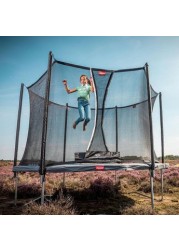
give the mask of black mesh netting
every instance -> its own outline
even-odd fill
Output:
[[[48,118],[46,148],[45,155],[46,165],[53,165],[71,162],[98,162],[113,161],[118,162],[128,160],[145,160],[150,161],[151,150],[148,103],[147,82],[144,67],[137,70],[121,71],[107,71],[95,69],[91,70],[89,68],[66,64],[61,62],[55,61],[52,66],[49,103],[48,108]],[[30,119],[28,135],[26,146],[20,165],[36,164],[40,165],[42,137],[45,93],[47,78],[46,72],[39,80],[28,88],[30,99]],[[69,88],[72,89],[80,85],[80,76],[83,74],[93,77],[96,89],[95,93],[90,93],[91,116],[91,120],[87,127],[86,131],[83,131],[83,123],[78,124],[76,129],[72,128],[73,123],[79,116],[77,105],[77,92],[71,94],[67,94],[62,83],[63,78],[67,80]],[[153,105],[158,94],[151,88],[152,102]]]

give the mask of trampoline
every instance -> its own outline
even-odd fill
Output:
[[[48,69],[38,80],[27,88],[29,94],[30,104],[30,112],[28,136],[23,156],[19,164],[17,162],[20,126],[24,84],[21,85],[15,147],[13,172],[16,180],[18,172],[39,172],[42,182],[42,190],[41,203],[44,203],[44,189],[45,175],[47,172],[60,173],[71,172],[121,170],[142,170],[146,169],[150,170],[152,208],[154,205],[153,182],[154,170],[158,168],[161,170],[168,167],[164,160],[163,120],[162,115],[162,96],[153,89],[149,81],[149,72],[147,63],[142,67],[127,69],[114,70],[93,68],[77,65],[56,60],[50,51],[48,62]],[[78,124],[76,129],[71,128],[73,123],[79,115],[78,112],[77,97],[76,93],[68,95],[65,91],[62,81],[67,78],[70,88],[76,88],[79,84],[79,79],[82,74],[92,78],[95,86],[95,92],[90,94],[91,119],[87,127],[86,131],[82,131],[82,123]],[[152,113],[155,102],[159,95],[161,135],[162,163],[159,163],[154,149],[153,128]],[[16,182],[15,201],[17,198],[17,184]]]

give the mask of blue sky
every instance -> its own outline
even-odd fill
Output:
[[[147,61],[149,65],[150,77],[150,82],[156,92],[162,92],[163,98],[163,105],[165,144],[165,154],[175,154],[179,155],[178,142],[179,144],[179,134],[178,130],[179,126],[178,98],[179,92],[179,37],[91,37],[71,37],[0,37],[0,121],[0,159],[13,159],[17,116],[20,85],[22,82],[27,86],[31,84],[41,76],[47,68],[48,58],[48,52],[52,51],[56,59],[72,63],[86,66],[110,69],[120,69],[143,66]],[[23,115],[23,119],[21,128],[19,158],[20,158],[23,152],[23,146],[25,143],[28,124],[28,101],[27,93],[25,93]],[[159,126],[154,124],[155,144],[156,155],[160,155],[160,145]],[[154,118],[159,117],[157,106],[154,112]]]

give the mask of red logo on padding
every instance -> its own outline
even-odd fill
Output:
[[[106,75],[106,71],[98,71],[99,76],[105,76]]]
[[[97,165],[96,168],[96,170],[104,170],[104,165]]]

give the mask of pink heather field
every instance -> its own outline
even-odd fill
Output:
[[[45,194],[49,196],[47,201],[42,205],[38,202],[32,201],[41,195],[41,191],[40,178],[38,173],[19,173],[18,195],[17,206],[14,205],[14,182],[12,169],[13,165],[13,161],[0,161],[0,215],[58,215],[96,215],[98,214],[111,215],[179,215],[179,159],[176,160],[166,160],[170,165],[169,169],[164,170],[164,195],[161,202],[161,192],[160,171],[155,171],[154,187],[155,201],[154,200],[155,209],[152,211],[151,207],[149,171],[111,171],[103,172],[103,171],[75,173],[65,173],[65,187],[63,187],[63,174],[46,174]]]

